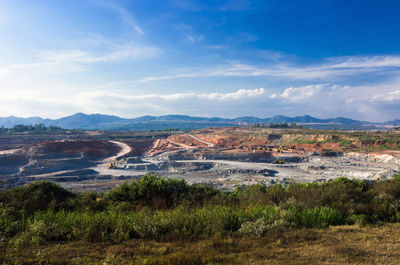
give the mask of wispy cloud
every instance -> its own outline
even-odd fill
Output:
[[[79,106],[75,104],[71,101],[56,99],[46,99],[42,97],[39,98],[22,96],[16,97],[9,97],[5,96],[1,98],[0,111],[1,116],[7,116],[11,114],[16,115],[23,117],[41,116],[47,118],[57,118],[76,112]],[[35,110],[34,114],[31,110]]]
[[[14,73],[22,71],[29,71],[29,73],[38,74],[58,74],[67,73],[82,72],[87,70],[87,66],[79,64],[64,63],[45,61],[41,62],[27,63],[21,63],[11,64],[0,68],[0,75],[5,75]]]
[[[205,48],[214,49],[224,49],[228,48],[228,46],[222,45],[206,45]]]
[[[239,45],[243,43],[249,43],[257,41],[260,38],[254,34],[247,32],[237,32],[230,37],[229,42],[230,43],[235,45]]]
[[[195,115],[211,115],[217,109],[229,109],[229,111],[223,111],[222,115],[239,115],[238,106],[242,106],[250,101],[258,101],[266,95],[267,91],[261,87],[257,89],[241,89],[233,92],[199,93],[194,92],[182,93],[158,94],[147,94],[137,95],[117,93],[104,90],[93,91],[79,94],[75,97],[74,102],[79,102],[80,105],[85,107],[88,112],[100,111],[119,115],[129,113],[133,116],[148,114],[158,115],[169,113],[181,113]],[[209,110],[204,109],[204,106],[208,106]],[[231,111],[234,111],[230,114],[227,114]]]
[[[364,86],[348,86],[325,83],[313,84],[304,86],[268,89],[261,88],[251,89],[241,89],[229,92],[201,93],[194,92],[162,94],[150,94],[134,95],[126,93],[117,93],[104,90],[93,91],[77,95],[74,101],[85,107],[89,111],[99,111],[99,105],[102,111],[115,114],[132,113],[131,116],[146,114],[159,115],[169,113],[177,113],[193,115],[214,115],[230,117],[243,115],[270,116],[280,114],[293,116],[309,114],[319,117],[330,117],[343,116],[372,121],[382,121],[396,118],[396,111],[400,103],[400,90],[393,90],[394,84],[381,84],[374,87]],[[393,104],[389,107],[387,103],[388,99]],[[379,89],[385,93],[376,93]]]
[[[393,67],[400,67],[400,56],[392,56],[388,55],[386,56],[349,56],[329,59],[329,63],[322,66],[324,68],[338,69],[339,68],[370,68]]]
[[[317,93],[327,85],[321,84],[317,84],[315,85],[310,85],[299,87],[290,87],[285,89],[279,96],[279,97],[293,101],[301,101],[303,100],[311,97]],[[273,98],[275,97],[274,95]]]
[[[389,91],[390,92],[376,94],[372,99],[372,100],[387,101],[387,102],[400,101],[400,89],[395,89],[397,90]]]
[[[37,58],[37,62],[25,63],[18,63],[5,66],[0,68],[0,74],[7,74],[22,70],[36,71],[43,73],[64,73],[79,72],[87,70],[88,65],[100,63],[112,63],[126,61],[132,61],[150,58],[157,56],[162,52],[159,48],[152,46],[147,46],[133,42],[123,42],[115,43],[108,41],[106,46],[105,44],[99,52],[78,49],[68,50],[42,50],[36,52]]]
[[[79,94],[78,97],[86,99],[104,98],[113,98],[124,101],[158,99],[171,101],[172,100],[179,100],[191,98],[203,99],[219,101],[236,100],[240,100],[246,98],[250,98],[257,97],[265,95],[267,91],[261,87],[257,89],[240,89],[236,91],[232,92],[222,93],[197,93],[193,92],[187,93],[158,94],[131,95],[125,95],[104,91],[100,90],[83,93]]]
[[[140,35],[143,35],[144,33],[143,29],[141,28],[136,20],[132,14],[125,8],[120,5],[119,5],[114,2],[106,0],[98,1],[98,3],[112,10],[118,14],[122,20],[126,23],[134,30]]]
[[[146,58],[150,58],[160,54],[161,50],[155,47],[149,46],[145,46],[135,43],[123,43],[116,45],[109,49],[104,52],[98,53],[90,52],[79,50],[54,50],[42,51],[38,52],[40,58],[47,62],[70,63],[82,63],[87,64],[104,62],[108,62],[129,61]]]
[[[174,27],[175,29],[183,34],[183,41],[188,44],[195,44],[203,41],[204,39],[204,35],[202,34],[195,33],[192,27],[189,25],[181,23],[182,24],[175,25]]]
[[[188,69],[187,71],[169,75],[159,76],[150,76],[137,81],[141,83],[153,81],[183,78],[219,77],[253,77],[257,76],[274,77],[282,77],[294,79],[310,79],[333,78],[341,76],[348,76],[365,73],[377,72],[391,68],[399,71],[400,65],[400,56],[380,56],[362,57],[354,56],[352,57],[341,57],[329,59],[327,63],[312,65],[295,65],[288,62],[279,62],[274,64],[270,64],[266,66],[259,66],[247,64],[232,64],[211,68],[206,68]]]
[[[383,121],[397,118],[398,109],[400,102],[399,79],[392,82],[366,86],[348,86],[325,83],[320,83],[282,88],[267,88],[241,89],[225,92],[213,92],[209,93],[192,91],[180,93],[153,93],[137,94],[127,91],[118,92],[106,89],[81,92],[60,98],[51,94],[40,97],[32,93],[31,97],[25,96],[3,97],[0,109],[0,113],[9,113],[10,109],[16,114],[30,115],[28,110],[35,109],[35,116],[50,113],[55,117],[73,113],[79,111],[90,113],[103,113],[119,115],[125,117],[133,117],[147,114],[158,115],[176,113],[192,115],[232,117],[246,115],[253,115],[264,117],[280,114],[292,116],[308,114],[319,117],[328,117],[343,116],[372,121]]]

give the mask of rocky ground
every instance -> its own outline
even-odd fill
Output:
[[[37,180],[48,180],[55,181],[72,190],[107,190],[125,181],[139,178],[146,173],[154,173],[168,177],[184,178],[190,183],[206,183],[222,189],[231,190],[238,186],[261,183],[267,185],[278,183],[286,184],[293,182],[322,182],[341,177],[371,180],[390,178],[400,170],[400,152],[395,150],[383,150],[368,152],[361,150],[347,150],[336,141],[329,142],[333,135],[316,135],[306,136],[308,142],[290,143],[291,139],[298,139],[299,135],[280,133],[270,131],[254,134],[254,131],[238,131],[238,129],[220,129],[212,131],[197,131],[192,134],[182,133],[165,138],[157,138],[150,140],[127,141],[119,140],[55,140],[26,145],[22,147],[0,151],[0,175],[6,186],[11,187]]]

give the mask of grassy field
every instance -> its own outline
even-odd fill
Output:
[[[276,185],[269,187],[258,185],[240,188],[233,192],[225,192],[203,185],[188,185],[184,180],[166,179],[153,175],[146,175],[139,181],[123,185],[104,194],[91,192],[74,194],[50,182],[32,183],[21,187],[0,191],[0,264],[7,264],[400,264],[400,175],[390,180],[383,180],[373,183],[342,178],[326,183],[293,184],[288,186]]]
[[[190,240],[174,240],[166,241],[143,239],[133,239],[117,244],[106,242],[100,242],[90,243],[82,241],[72,242],[54,242],[34,247],[27,247],[22,250],[13,249],[1,252],[0,257],[1,264],[400,264],[400,224],[386,224],[378,226],[338,226],[322,229],[302,229],[269,234],[263,237],[230,235],[215,235],[209,238]]]

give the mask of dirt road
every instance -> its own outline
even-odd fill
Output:
[[[109,163],[127,154],[132,151],[131,147],[128,145],[122,142],[116,141],[108,141],[114,144],[119,146],[122,149],[114,156],[110,157],[103,160],[103,163]]]
[[[167,139],[168,142],[174,145],[181,147],[185,149],[192,149],[199,148],[195,146],[191,146],[181,143],[175,142],[169,139]]]
[[[214,147],[214,144],[200,139],[195,136],[191,134],[188,134],[188,136],[199,142],[203,143],[207,145],[207,147]]]
[[[16,148],[18,149],[3,150],[0,151],[0,155],[7,155],[15,153],[20,150],[22,150],[22,148]]]

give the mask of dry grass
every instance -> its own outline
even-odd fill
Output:
[[[339,226],[326,229],[306,229],[290,231],[279,234],[270,234],[262,238],[243,236],[218,235],[207,239],[202,239],[191,242],[187,241],[160,242],[152,240],[131,240],[121,244],[75,242],[59,244],[55,243],[38,247],[33,247],[19,251],[4,248],[0,255],[0,263],[9,264],[143,264],[400,264],[400,224],[386,224],[382,226],[365,227],[353,226]]]

